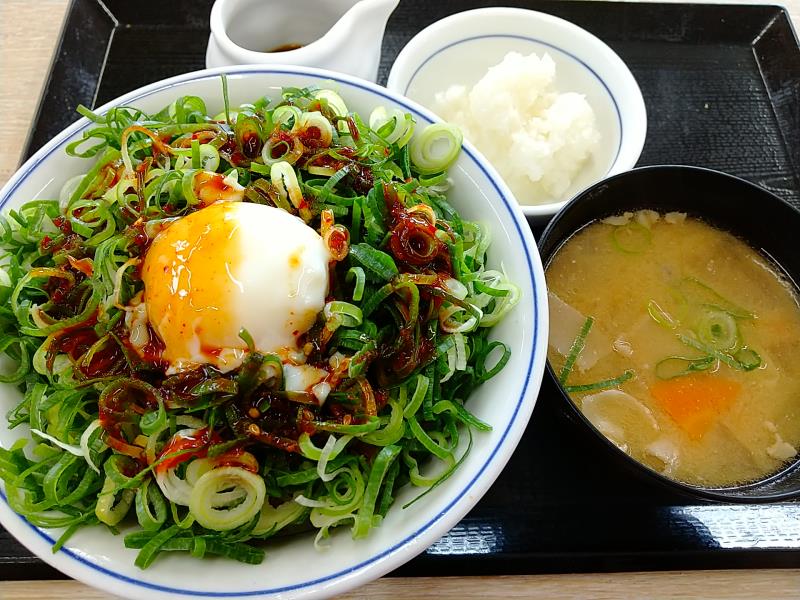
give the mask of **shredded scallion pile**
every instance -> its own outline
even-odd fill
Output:
[[[474,436],[490,428],[464,405],[473,390],[503,369],[511,352],[502,341],[489,341],[488,332],[518,301],[519,292],[502,271],[487,267],[490,233],[478,224],[461,219],[445,195],[449,185],[445,171],[457,157],[462,137],[453,126],[433,125],[415,135],[415,119],[401,111],[377,108],[365,122],[332,90],[286,88],[281,96],[234,107],[210,117],[203,99],[184,95],[154,115],[126,106],[101,114],[79,108],[94,124],[66,152],[92,160],[86,174],[67,181],[57,199],[31,201],[1,218],[0,349],[13,364],[0,381],[17,387],[25,397],[7,416],[11,426],[29,425],[30,438],[0,451],[0,472],[11,507],[39,528],[64,528],[55,551],[80,527],[101,524],[114,532],[125,527],[124,545],[140,550],[135,564],[145,569],[164,551],[223,556],[254,565],[264,559],[263,539],[300,530],[313,530],[320,546],[334,527],[347,526],[358,539],[380,524],[402,486],[409,484],[424,493],[447,479],[463,460]],[[328,302],[303,340],[303,361],[327,372],[324,384],[307,391],[286,390],[286,366],[276,354],[261,352],[245,329],[239,334],[249,348],[241,366],[224,374],[210,365],[168,375],[157,337],[140,310],[143,287],[139,268],[151,241],[174,221],[217,201],[220,188],[233,196],[225,200],[264,204],[288,211],[319,232],[330,252],[332,274]]]

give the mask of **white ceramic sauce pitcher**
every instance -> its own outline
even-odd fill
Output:
[[[399,0],[217,0],[213,6],[210,18],[211,33],[206,56],[207,68],[243,64],[288,64],[323,68],[353,75],[372,81],[376,81],[385,26]],[[296,48],[281,51],[281,47]]]

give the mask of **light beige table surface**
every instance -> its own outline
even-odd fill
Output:
[[[800,598],[800,570],[734,570],[650,573],[580,574],[500,577],[383,578],[345,596],[352,599],[399,600],[428,597],[440,600],[483,598],[695,598]],[[67,0],[0,0],[0,186],[4,183],[16,169],[66,11]],[[19,582],[0,582],[0,600],[110,600],[114,597],[73,581],[23,581]],[[785,3],[795,24],[800,23],[800,0],[789,0]]]

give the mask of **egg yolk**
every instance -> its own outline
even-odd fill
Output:
[[[245,328],[263,353],[296,349],[296,339],[312,326],[324,305],[327,288],[328,253],[320,236],[297,218],[279,209],[247,203],[231,202],[211,205],[174,222],[156,236],[147,252],[143,266],[144,298],[148,320],[164,344],[163,359],[170,364],[168,372],[179,372],[209,363],[225,371],[238,367],[246,351],[246,344],[238,334]]]

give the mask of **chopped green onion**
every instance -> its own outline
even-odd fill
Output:
[[[412,139],[410,146],[410,159],[417,171],[422,174],[432,174],[444,171],[454,163],[459,154],[463,140],[463,136],[460,129],[454,125],[443,123],[436,123],[430,125],[423,130],[417,138]]]
[[[258,157],[261,153],[264,136],[261,119],[255,116],[240,113],[237,117],[234,127],[234,131],[237,147],[244,156],[250,159]]]
[[[323,310],[323,314],[326,319],[331,319],[334,315],[340,319],[343,327],[357,327],[361,325],[363,318],[361,309],[355,305],[342,301],[332,301],[325,304]]]
[[[459,403],[448,400],[442,400],[435,404],[432,408],[433,413],[438,415],[445,411],[450,413],[463,423],[480,431],[491,431],[491,426],[476,417],[468,411]]]
[[[750,350],[743,355],[748,362],[747,365],[739,361],[736,357],[724,352],[718,350],[685,334],[678,334],[678,339],[686,345],[709,355],[735,369],[744,371],[751,370],[760,364],[760,357],[758,357],[758,363],[748,368],[748,365],[752,365],[754,360],[758,356],[754,351]]]
[[[353,537],[357,539],[365,537],[373,525],[373,518],[375,506],[382,483],[391,465],[397,458],[401,451],[401,447],[390,445],[382,448],[373,462],[363,500],[359,508],[353,527]]]
[[[269,501],[265,501],[262,507],[259,519],[253,530],[253,534],[257,536],[269,536],[299,520],[308,513],[308,509],[297,502],[292,498],[281,504],[276,507],[272,506]]]
[[[152,484],[152,479],[147,479],[140,488],[136,491],[135,502],[135,508],[139,524],[144,530],[151,531],[158,530],[165,523],[167,516],[167,507],[166,502],[161,492],[158,487]]]
[[[189,508],[197,523],[204,527],[217,531],[231,530],[248,522],[259,513],[264,502],[266,491],[263,478],[242,468],[230,466],[212,469],[200,477],[193,486],[189,500]],[[231,493],[229,490],[241,491],[245,496],[237,496],[238,503],[234,504],[228,499]]]
[[[387,110],[385,107],[379,106],[374,109],[370,115],[369,120],[369,126],[373,130],[389,144],[397,144],[398,147],[404,147],[414,130],[414,121],[410,114],[404,113],[398,109]]]
[[[201,167],[200,149],[200,145],[198,140],[194,139],[191,143],[191,164],[193,169],[200,169]]]
[[[616,387],[633,378],[636,374],[631,370],[626,370],[623,374],[615,378],[599,381],[594,383],[566,386],[564,386],[565,391],[569,393],[592,391]]]
[[[741,365],[742,370],[747,371],[753,370],[762,364],[762,360],[759,354],[755,351],[746,347],[737,351],[732,357]]]
[[[615,247],[624,253],[637,254],[644,252],[651,244],[652,234],[648,228],[635,221],[631,221],[624,225],[614,227],[611,233],[612,241]]]
[[[360,438],[364,442],[378,446],[386,446],[399,442],[405,433],[404,414],[403,408],[396,400],[389,400],[391,411],[389,419],[385,427],[365,435]]]
[[[430,383],[430,379],[422,374],[418,374],[416,377],[415,387],[409,403],[404,409],[404,414],[407,418],[411,418],[416,414],[423,402],[428,390]]]
[[[669,330],[675,330],[678,326],[677,321],[664,310],[659,305],[655,300],[650,300],[647,308],[649,314],[657,324]]]
[[[588,335],[594,322],[593,317],[588,316],[581,329],[572,344],[565,363],[558,377],[560,383],[564,385],[568,378],[581,351],[583,350]]]
[[[363,268],[356,266],[349,269],[346,276],[346,282],[350,283],[355,280],[354,290],[352,296],[354,301],[358,302],[362,300],[365,286],[365,274]]]
[[[198,149],[199,151],[199,166],[194,168],[199,168],[206,171],[215,172],[219,168],[220,162],[220,156],[218,151],[213,145],[207,144],[200,144]]]
[[[352,244],[348,255],[376,279],[383,281],[388,281],[399,273],[398,269],[394,261],[390,255],[382,251],[377,249],[366,243]]]
[[[695,372],[709,369],[714,363],[716,359],[712,356],[708,356],[699,358],[689,358],[676,356],[663,359],[656,364],[655,371],[656,376],[660,379],[670,379],[686,375]]]
[[[681,280],[677,286],[678,290],[685,298],[689,302],[696,305],[704,305],[717,308],[728,313],[735,318],[744,319],[751,319],[755,318],[755,314],[739,306],[725,298],[708,285],[693,277],[688,277]]]
[[[736,322],[732,315],[724,311],[710,308],[706,308],[703,312],[696,329],[699,338],[705,343],[717,350],[726,351],[735,347],[739,341],[739,334]]]
[[[110,526],[114,526],[120,523],[130,509],[135,497],[135,491],[128,489],[118,490],[118,486],[111,478],[107,477],[97,500],[95,511],[97,518],[102,522]]]
[[[227,75],[223,73],[221,76],[223,96],[225,120],[230,128],[232,125],[230,107],[228,89]]]

